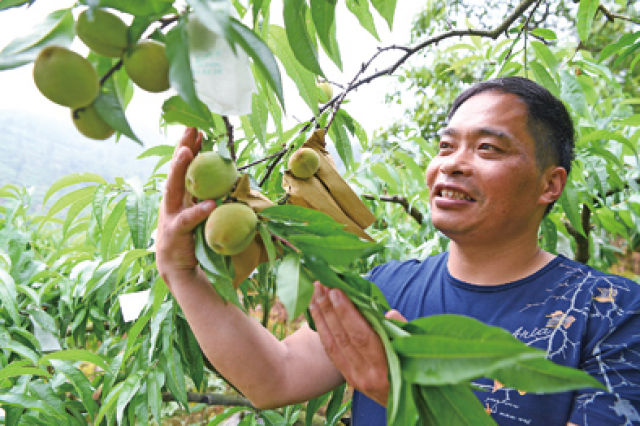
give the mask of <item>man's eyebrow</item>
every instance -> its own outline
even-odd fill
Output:
[[[480,136],[492,136],[505,141],[509,142],[514,138],[507,132],[503,131],[492,128],[481,128],[477,130],[477,134]]]
[[[488,127],[482,127],[472,131],[477,136],[492,136],[505,141],[510,142],[513,138],[509,133],[504,131]],[[449,127],[445,127],[437,131],[438,136],[457,136],[460,132],[454,128]]]

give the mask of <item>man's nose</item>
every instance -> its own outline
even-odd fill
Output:
[[[471,153],[470,153],[463,149],[459,149],[443,158],[440,168],[441,172],[448,175],[468,175],[471,171]]]

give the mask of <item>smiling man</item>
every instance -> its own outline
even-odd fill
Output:
[[[481,83],[462,93],[453,104],[447,125],[441,132],[438,154],[431,161],[425,177],[430,190],[430,208],[432,223],[451,240],[448,251],[422,260],[394,261],[375,267],[368,276],[384,293],[393,309],[388,316],[411,319],[441,313],[462,314],[507,329],[526,344],[544,349],[551,361],[586,370],[609,388],[610,393],[594,389],[545,395],[529,394],[506,388],[496,381],[478,380],[476,395],[500,425],[604,425],[640,423],[640,293],[636,282],[600,272],[566,258],[543,251],[537,244],[539,224],[552,204],[560,197],[570,170],[573,147],[573,127],[565,107],[546,90],[528,79],[509,77]],[[259,407],[275,407],[317,396],[346,381],[355,388],[352,411],[355,426],[384,425],[388,385],[386,360],[380,340],[343,293],[317,284],[310,308],[318,332],[305,327],[280,341],[233,305],[223,303],[194,259],[192,230],[216,207],[211,201],[192,206],[183,206],[185,169],[200,148],[200,137],[194,129],[187,129],[174,156],[161,208],[158,228],[157,263],[159,271],[184,312],[206,356],[215,367]]]

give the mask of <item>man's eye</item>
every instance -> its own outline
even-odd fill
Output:
[[[452,147],[452,144],[446,141],[440,141],[439,144],[439,149],[441,150],[448,149]]]
[[[496,151],[496,152],[501,150],[496,146],[492,144],[488,143],[483,143],[479,145],[479,149],[481,150]]]

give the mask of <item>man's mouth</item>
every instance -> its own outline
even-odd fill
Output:
[[[462,192],[454,190],[448,189],[444,189],[440,192],[440,196],[444,197],[445,198],[457,200],[474,201],[470,196]]]

